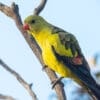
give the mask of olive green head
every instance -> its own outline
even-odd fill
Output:
[[[24,24],[23,28],[28,31],[31,32],[37,33],[42,30],[48,26],[48,23],[40,16],[38,16],[34,15],[36,16],[32,15],[30,16],[29,16],[24,20]]]

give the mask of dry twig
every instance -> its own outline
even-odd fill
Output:
[[[41,56],[41,52],[38,46],[35,41],[36,40],[29,38],[31,37],[27,32],[23,30],[22,25],[22,21],[20,16],[19,13],[18,4],[17,6],[14,2],[11,7],[9,7],[5,5],[0,3],[0,10],[9,17],[10,17],[15,21],[16,25],[18,28],[20,32],[21,32],[25,39],[28,43],[30,47],[36,56],[39,60],[43,67],[46,65],[44,64]],[[54,90],[55,89],[57,95],[59,100],[66,100],[66,97],[64,89],[60,83],[59,83],[55,86]],[[51,82],[57,79],[57,75],[51,70],[49,68],[45,68],[45,72],[46,72],[51,81]],[[41,0],[41,3],[35,10],[34,15],[35,14],[39,14],[43,9],[46,3],[46,0]],[[36,10],[36,9],[40,9],[38,10]]]
[[[32,98],[33,100],[37,100],[35,93],[32,91],[31,87],[19,74],[13,70],[6,64],[0,59],[0,64],[3,68],[9,72],[14,76],[16,77],[16,79],[21,83],[19,84],[23,84],[22,85],[28,92]]]
[[[41,1],[40,5],[36,8],[34,9],[34,13],[32,14],[36,15],[39,15],[40,13],[44,8],[46,4],[47,0],[41,0]]]
[[[13,97],[1,94],[0,95],[0,99],[5,100],[15,100]]]

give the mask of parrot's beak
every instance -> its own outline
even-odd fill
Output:
[[[27,31],[28,29],[29,31],[29,25],[28,24],[24,24],[23,27],[23,29]]]

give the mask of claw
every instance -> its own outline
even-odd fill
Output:
[[[44,65],[42,69],[43,72],[47,66],[48,65]]]
[[[56,80],[52,81],[51,85],[52,83],[52,90],[56,85],[56,84],[60,83],[62,86],[63,88],[64,84],[60,82],[63,78],[64,77],[61,77]]]

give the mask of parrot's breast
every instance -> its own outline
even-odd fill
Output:
[[[55,55],[52,49],[52,47],[50,43],[48,42],[48,38],[44,43],[44,45],[42,49],[42,56],[45,64],[50,68],[61,75],[63,77],[70,77],[71,76],[71,72],[70,71],[63,63],[64,62],[58,61],[58,60]],[[52,45],[56,45],[55,46],[57,50],[58,45],[57,47],[57,42],[56,42]]]

